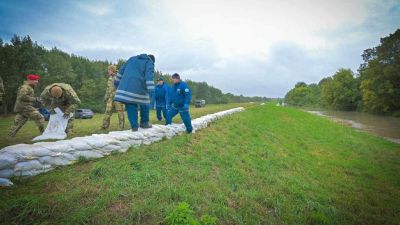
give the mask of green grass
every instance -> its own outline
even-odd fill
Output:
[[[40,135],[39,131],[34,122],[28,121],[21,129],[14,138],[9,138],[7,137],[9,129],[12,125],[14,120],[14,114],[6,117],[1,118],[0,123],[0,148],[11,145],[15,144],[24,143],[34,143],[30,140],[39,135]],[[100,129],[103,121],[103,114],[95,114],[92,119],[74,119],[74,133],[71,137],[83,136],[90,135],[94,133],[107,133],[110,131],[119,130],[118,123],[118,116],[115,112],[111,118],[110,126],[108,130],[104,130]],[[221,105],[210,104],[205,107],[201,108],[190,107],[190,111],[192,118],[196,118],[204,115],[240,106],[245,106],[250,104],[243,104],[234,103],[230,104],[219,104]],[[150,110],[150,122],[156,124],[157,122],[155,110]],[[125,129],[130,129],[129,121],[126,115],[125,118]],[[174,118],[173,122],[178,123],[182,123],[179,114]]]
[[[202,215],[209,215],[218,219],[217,224],[400,224],[400,145],[373,136],[296,109],[267,105],[246,108],[246,111],[221,119],[192,135],[182,135],[120,154],[114,154],[105,158],[64,167],[29,179],[16,181],[15,187],[0,190],[0,221],[6,224],[166,224],[166,219],[181,202],[188,203],[198,219]]]

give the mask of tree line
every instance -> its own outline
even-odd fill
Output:
[[[26,74],[39,74],[41,77],[39,84],[35,89],[38,95],[48,84],[58,82],[67,83],[71,85],[77,93],[82,103],[80,107],[85,108],[89,108],[96,112],[103,112],[105,106],[103,100],[105,92],[107,78],[107,67],[112,63],[108,61],[90,60],[87,58],[64,52],[55,47],[49,50],[31,40],[30,36],[21,37],[14,34],[9,43],[5,43],[0,37],[0,75],[3,79],[6,93],[4,97],[1,112],[7,113],[13,110],[18,88],[26,79]],[[204,99],[208,103],[226,103],[237,102],[266,101],[267,99],[263,97],[246,97],[242,95],[238,96],[228,93],[222,93],[222,91],[209,85],[205,82],[187,81],[193,93],[193,99]],[[161,76],[165,79],[167,83],[172,84],[172,80],[170,74],[164,74],[160,71],[155,71],[155,79]],[[118,60],[117,68],[122,65],[125,60]]]
[[[319,107],[336,110],[346,110],[350,111],[354,110],[367,112],[400,116],[400,29],[397,29],[394,33],[381,39],[379,45],[373,48],[364,50],[362,54],[363,62],[356,73],[349,69],[341,68],[334,75],[324,78],[317,84],[307,84],[303,82],[298,82],[285,96],[285,102],[293,106],[308,107]]]

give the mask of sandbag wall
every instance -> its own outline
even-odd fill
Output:
[[[149,129],[140,129],[136,132],[128,131],[114,131],[107,134],[94,134],[90,136],[71,138],[73,139],[53,142],[40,142],[33,144],[20,144],[6,147],[0,150],[0,186],[8,186],[13,185],[9,178],[20,176],[34,176],[41,173],[47,172],[59,166],[63,166],[71,164],[75,162],[80,158],[92,159],[93,158],[100,158],[115,152],[125,152],[131,147],[136,147],[143,144],[147,145],[157,141],[162,140],[164,137],[169,138],[186,131],[184,124],[173,124],[168,126],[158,125],[154,125]],[[198,130],[207,127],[209,123],[214,121],[222,117],[238,112],[243,111],[244,107],[240,107],[208,115],[192,120],[193,129]]]

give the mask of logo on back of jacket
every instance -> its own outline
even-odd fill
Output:
[[[177,90],[177,93],[182,94],[184,93],[181,93],[181,89],[179,87]],[[184,91],[188,93],[189,91],[189,90],[187,87]]]

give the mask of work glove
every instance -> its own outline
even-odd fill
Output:
[[[34,100],[33,106],[36,108],[41,108],[41,102],[39,97],[34,97],[35,101]]]
[[[188,104],[184,104],[183,109],[185,110],[189,110],[189,105]]]
[[[50,109],[49,113],[52,115],[56,114],[56,111],[54,109]]]
[[[63,118],[65,119],[69,119],[70,118],[70,114],[68,113],[64,113]]]

